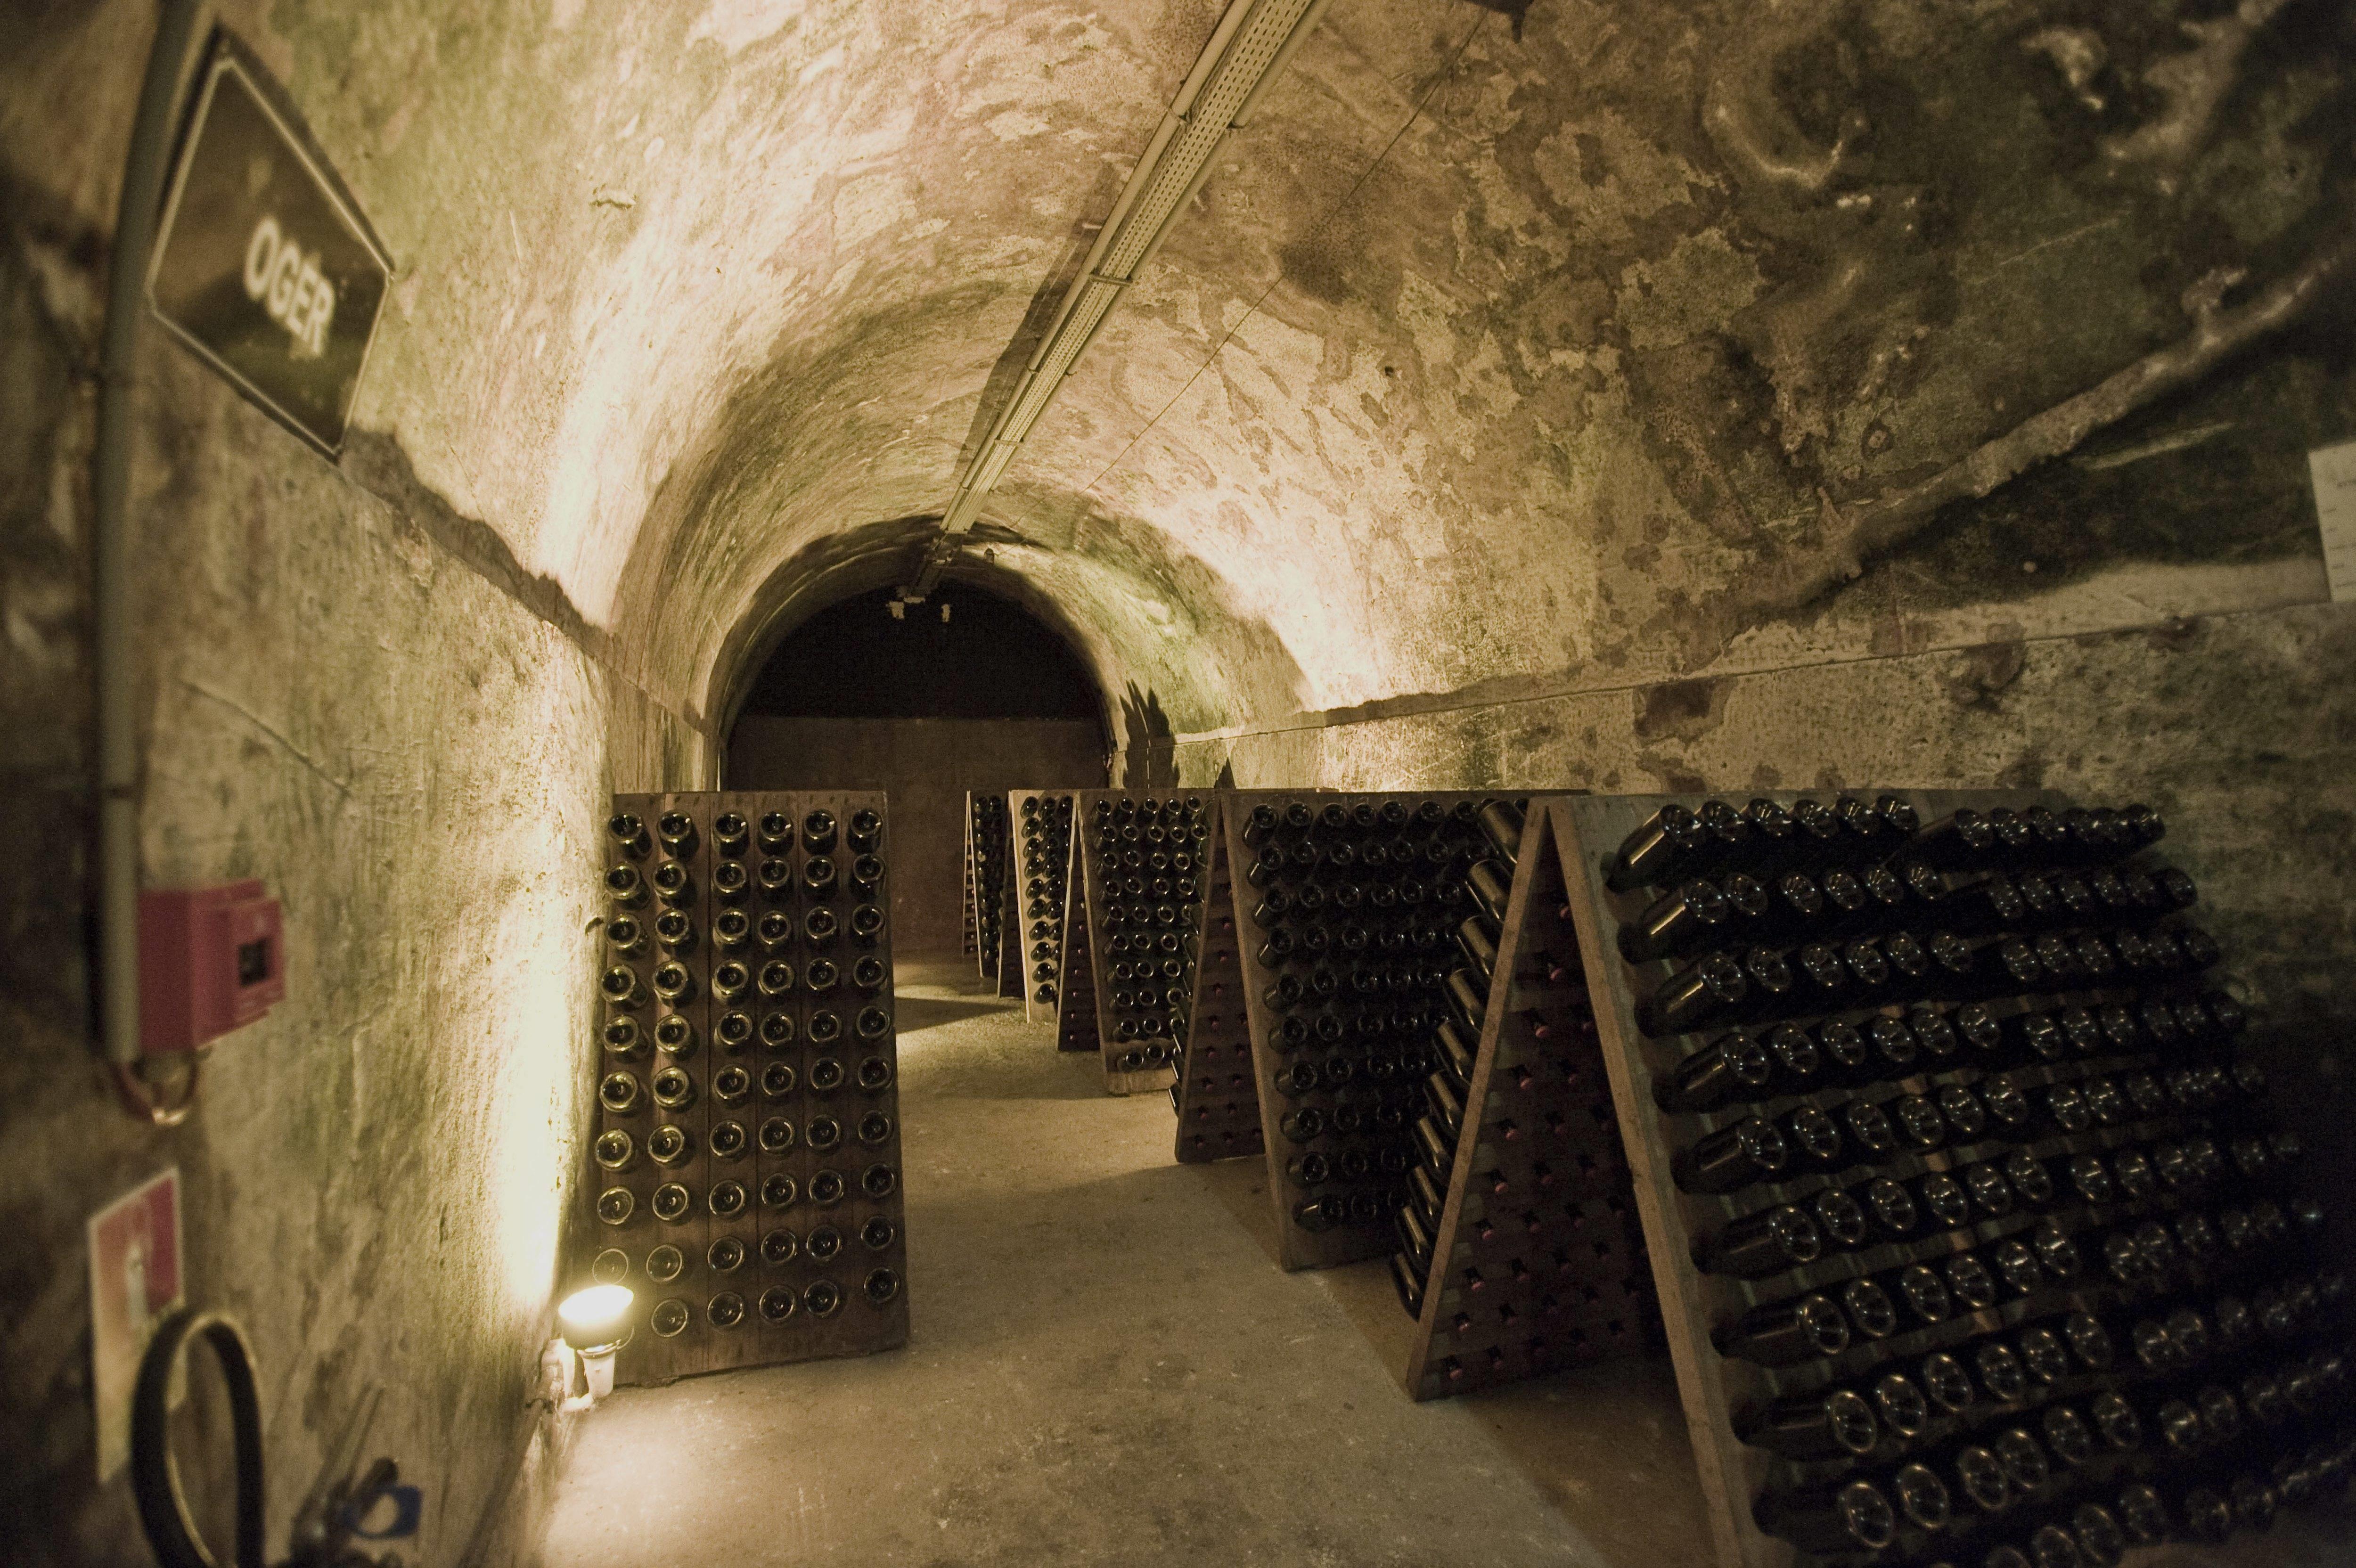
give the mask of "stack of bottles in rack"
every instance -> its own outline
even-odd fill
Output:
[[[894,1061],[880,813],[861,808],[839,832],[833,812],[766,813],[755,825],[705,795],[698,810],[665,810],[651,837],[637,814],[618,810],[608,825],[616,858],[604,880],[613,907],[605,929],[610,956],[598,983],[605,1010],[593,1154],[601,1183],[593,1209],[604,1230],[593,1275],[653,1294],[644,1340],[625,1364],[655,1363],[661,1374],[794,1356],[802,1328],[835,1319],[848,1300],[904,1314]],[[839,1342],[854,1345],[866,1330],[853,1327]]]
[[[1660,1324],[1596,1024],[1557,862],[1526,867],[1523,807],[1493,800],[1479,814],[1488,852],[1465,876],[1472,909],[1454,931],[1460,962],[1447,979],[1448,1014],[1435,1032],[1436,1067],[1423,1084],[1427,1111],[1415,1125],[1417,1163],[1396,1218],[1399,1246],[1390,1264],[1403,1308],[1421,1319],[1430,1293],[1440,1293],[1431,1346],[1437,1390],[1453,1392],[1656,1344]],[[1507,938],[1508,902],[1517,874],[1530,878],[1519,929]],[[1457,1205],[1452,1248],[1440,1256],[1446,1206]],[[1476,1070],[1484,1035],[1491,1039],[1492,1066],[1484,1078]],[[1497,966],[1509,950],[1514,975],[1501,977]],[[1493,1023],[1491,1010],[1515,1009]],[[1467,1139],[1474,1158],[1459,1158]]]
[[[1282,1060],[1271,1081],[1283,1106],[1277,1124],[1287,1146],[1285,1168],[1292,1222],[1311,1231],[1381,1227],[1403,1200],[1417,1155],[1413,1126],[1424,1105],[1420,1082],[1432,1068],[1431,1035],[1445,1009],[1452,927],[1470,904],[1464,873],[1479,854],[1478,806],[1468,799],[1451,810],[1430,800],[1414,809],[1394,801],[1256,805],[1239,830],[1250,859],[1237,902],[1250,901],[1269,1045]]]
[[[1209,828],[1204,802],[1199,798],[1098,798],[1088,826],[1098,880],[1095,892],[1098,906],[1090,911],[1104,933],[1094,956],[1102,975],[1098,986],[1109,1016],[1115,1059],[1124,1072],[1174,1064],[1182,1055],[1194,973],[1199,917],[1207,869]]]
[[[1654,1092],[1675,1133],[1677,1186],[1714,1199],[1723,1220],[1691,1238],[1697,1268],[1734,1283],[1743,1306],[1715,1326],[1717,1351],[1761,1369],[1772,1395],[1737,1414],[1741,1438],[1780,1456],[1753,1512],[1760,1527],[1811,1553],[1905,1563],[2111,1564],[2133,1545],[2265,1529],[2277,1506],[2344,1486],[2356,1435],[2348,1399],[2349,1285],[2315,1251],[2324,1215],[2300,1190],[2298,1140],[2268,1120],[2261,1073],[2235,1052],[2245,1012],[2215,973],[2219,946],[2185,915],[2198,899],[2192,880],[2153,857],[2165,825],[2146,807],[1959,810],[1925,825],[1907,800],[1887,796],[1663,807],[1622,847],[1606,881],[1651,901],[1618,933],[1623,958],[1656,979],[1635,1015],[1645,1033],[1687,1048]]]
[[[1419,1317],[1469,1096],[1511,892],[1523,824],[1521,809],[1505,801],[1489,801],[1476,812],[1484,853],[1469,866],[1462,883],[1469,911],[1453,929],[1456,962],[1444,980],[1445,1013],[1434,1033],[1430,1072],[1422,1084],[1423,1112],[1414,1125],[1414,1166],[1409,1174],[1406,1201],[1394,1211],[1400,1248],[1390,1260],[1394,1285],[1409,1317]]]
[[[1001,950],[1001,921],[1005,892],[1009,817],[1005,795],[976,794],[970,796],[969,859],[968,872],[974,906],[974,937],[981,974],[995,974]]]
[[[1071,795],[1025,796],[1021,805],[1021,916],[1026,923],[1023,949],[1027,955],[1032,1001],[1049,1007],[1056,1003],[1071,839]]]

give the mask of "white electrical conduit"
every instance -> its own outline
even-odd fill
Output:
[[[132,612],[129,494],[137,358],[145,308],[145,288],[184,73],[202,0],[163,0],[126,158],[112,252],[93,453],[92,603],[98,801],[98,999],[105,1060],[134,1113],[163,1125],[184,1120],[196,1090],[193,1061],[185,1098],[172,1106],[156,1103],[134,1069],[141,1059],[137,804],[139,767]]]
[[[1126,289],[1152,259],[1206,178],[1227,135],[1248,123],[1269,89],[1322,16],[1330,0],[1233,0],[1154,133],[1012,395],[968,465],[918,572],[903,595],[920,600],[932,591],[961,536],[976,522],[983,499],[994,487]]]

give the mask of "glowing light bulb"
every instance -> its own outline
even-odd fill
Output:
[[[592,1402],[612,1392],[616,1352],[631,1339],[631,1327],[627,1319],[635,1299],[633,1291],[620,1285],[597,1285],[577,1292],[562,1302],[556,1311],[564,1341],[580,1355],[587,1397]]]

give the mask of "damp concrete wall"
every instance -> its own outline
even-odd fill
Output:
[[[894,947],[900,955],[954,954],[962,950],[963,861],[968,794],[1000,794],[1020,788],[1103,788],[1108,781],[1103,730],[1094,721],[1064,720],[827,719],[745,715],[730,731],[723,772],[725,788],[752,790],[836,788],[877,789],[887,792],[894,851],[890,869]]]
[[[267,1438],[270,1553],[284,1551],[289,1517],[367,1389],[385,1395],[369,1442],[424,1491],[424,1527],[408,1559],[430,1564],[519,1561],[563,1432],[531,1406],[588,1104],[597,850],[608,791],[698,783],[712,748],[686,717],[639,689],[569,606],[472,519],[418,483],[396,442],[364,431],[331,466],[155,333],[140,359],[134,481],[141,880],[155,888],[260,878],[284,909],[286,1000],[209,1053],[194,1112],[176,1129],[145,1127],[120,1110],[98,1070],[89,996],[89,471],[109,238],[151,7],[108,5],[11,11],[0,53],[0,708],[10,739],[0,757],[13,848],[0,882],[0,1558],[29,1567],[146,1561],[124,1481],[95,1477],[83,1222],[95,1207],[167,1166],[183,1179],[187,1300],[233,1313],[253,1345]]]
[[[1341,5],[1271,109],[1274,137],[1339,145],[1319,119],[1394,112],[1395,141],[1358,165],[1275,160],[1207,189],[1214,219],[1184,234],[1054,415],[1016,511],[1069,512],[1058,484],[1085,475],[1087,507],[1157,521],[1231,588],[1234,617],[1278,632],[1292,681],[1224,716],[1153,711],[1127,736],[1129,765],[1199,784],[1573,787],[1627,792],[2000,783],[2149,800],[2168,810],[2256,997],[2274,1018],[2308,1025],[2348,1004],[2348,752],[2356,709],[2340,677],[2356,617],[2327,594],[2307,453],[2356,436],[2356,284],[2344,263],[2351,151],[2351,16],[2328,4],[2119,8],[1885,3],[1756,7],[1432,6],[1420,56],[1383,53],[1407,32]],[[2058,455],[1915,517],[1877,549],[1848,559],[1844,529],[2063,402],[2210,333],[2269,284],[2307,274],[2329,281],[2289,324],[2113,421],[2091,416]],[[1302,201],[1248,200],[1280,177],[1312,186]]]

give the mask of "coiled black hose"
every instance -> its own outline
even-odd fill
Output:
[[[167,1317],[155,1333],[143,1359],[134,1401],[131,1451],[131,1476],[136,1507],[160,1568],[220,1568],[187,1507],[169,1442],[169,1397],[175,1372],[190,1342],[200,1338],[210,1347],[222,1372],[230,1402],[235,1453],[236,1517],[235,1568],[263,1568],[263,1460],[261,1413],[251,1351],[238,1325],[224,1313],[184,1308]]]

